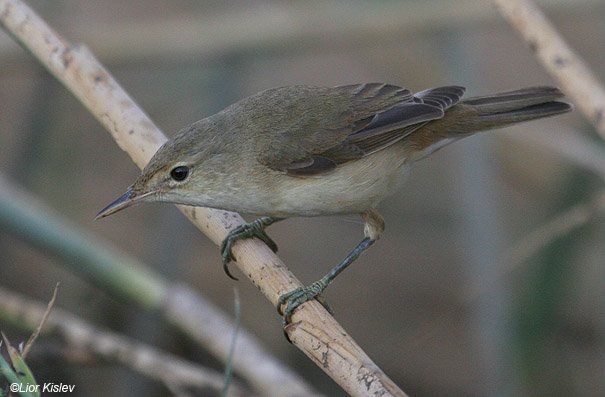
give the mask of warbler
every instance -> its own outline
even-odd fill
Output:
[[[344,259],[322,278],[309,286],[299,288],[280,296],[280,308],[284,303],[283,320],[285,324],[296,307],[314,297],[324,303],[321,295],[333,279],[381,236],[386,224],[375,208],[382,199],[402,184],[412,164],[448,144],[477,132],[568,112],[573,106],[557,100],[564,95],[558,88],[543,86],[463,99],[465,87],[445,86],[414,93],[401,87],[379,83],[321,87],[301,85],[269,89],[241,100],[216,114],[187,126],[162,145],[127,192],[98,213],[97,218],[102,218],[141,201],[151,201],[200,206],[260,215],[259,219],[232,230],[221,244],[223,266],[230,277],[227,265],[232,259],[231,248],[238,239],[258,237],[276,252],[277,246],[264,230],[274,222],[290,217],[344,214],[360,214],[364,221],[364,238]]]

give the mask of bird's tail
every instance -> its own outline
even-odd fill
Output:
[[[555,101],[564,95],[557,87],[531,87],[523,89],[493,95],[474,97],[461,101],[461,105],[470,109],[466,110],[475,114],[462,125],[468,128],[467,132],[475,132],[487,129],[499,128],[520,122],[551,116],[569,111],[573,108],[569,103]]]
[[[405,138],[417,151],[414,160],[424,157],[451,142],[480,131],[499,128],[522,122],[551,116],[567,112],[572,110],[572,105],[565,102],[555,101],[564,95],[557,87],[539,86],[485,96],[479,96],[461,100],[458,104],[447,110],[443,118],[429,122],[423,127]]]

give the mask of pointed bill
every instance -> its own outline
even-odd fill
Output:
[[[147,192],[139,195],[133,192],[132,188],[129,188],[123,195],[107,206],[103,209],[96,215],[95,220],[108,216],[123,209],[138,203],[147,199],[157,193],[156,191]]]

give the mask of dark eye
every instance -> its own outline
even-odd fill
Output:
[[[178,166],[171,170],[170,175],[173,180],[178,181],[182,181],[186,179],[188,175],[190,169],[186,166]]]

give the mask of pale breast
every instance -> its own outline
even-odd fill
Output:
[[[294,177],[281,174],[275,180],[276,186],[273,190],[273,195],[267,199],[268,205],[264,214],[279,217],[306,216],[314,216],[357,213],[375,206],[390,193],[404,182],[409,168],[401,152],[396,146],[392,149],[384,150],[358,160],[345,164],[328,174],[304,178]]]

